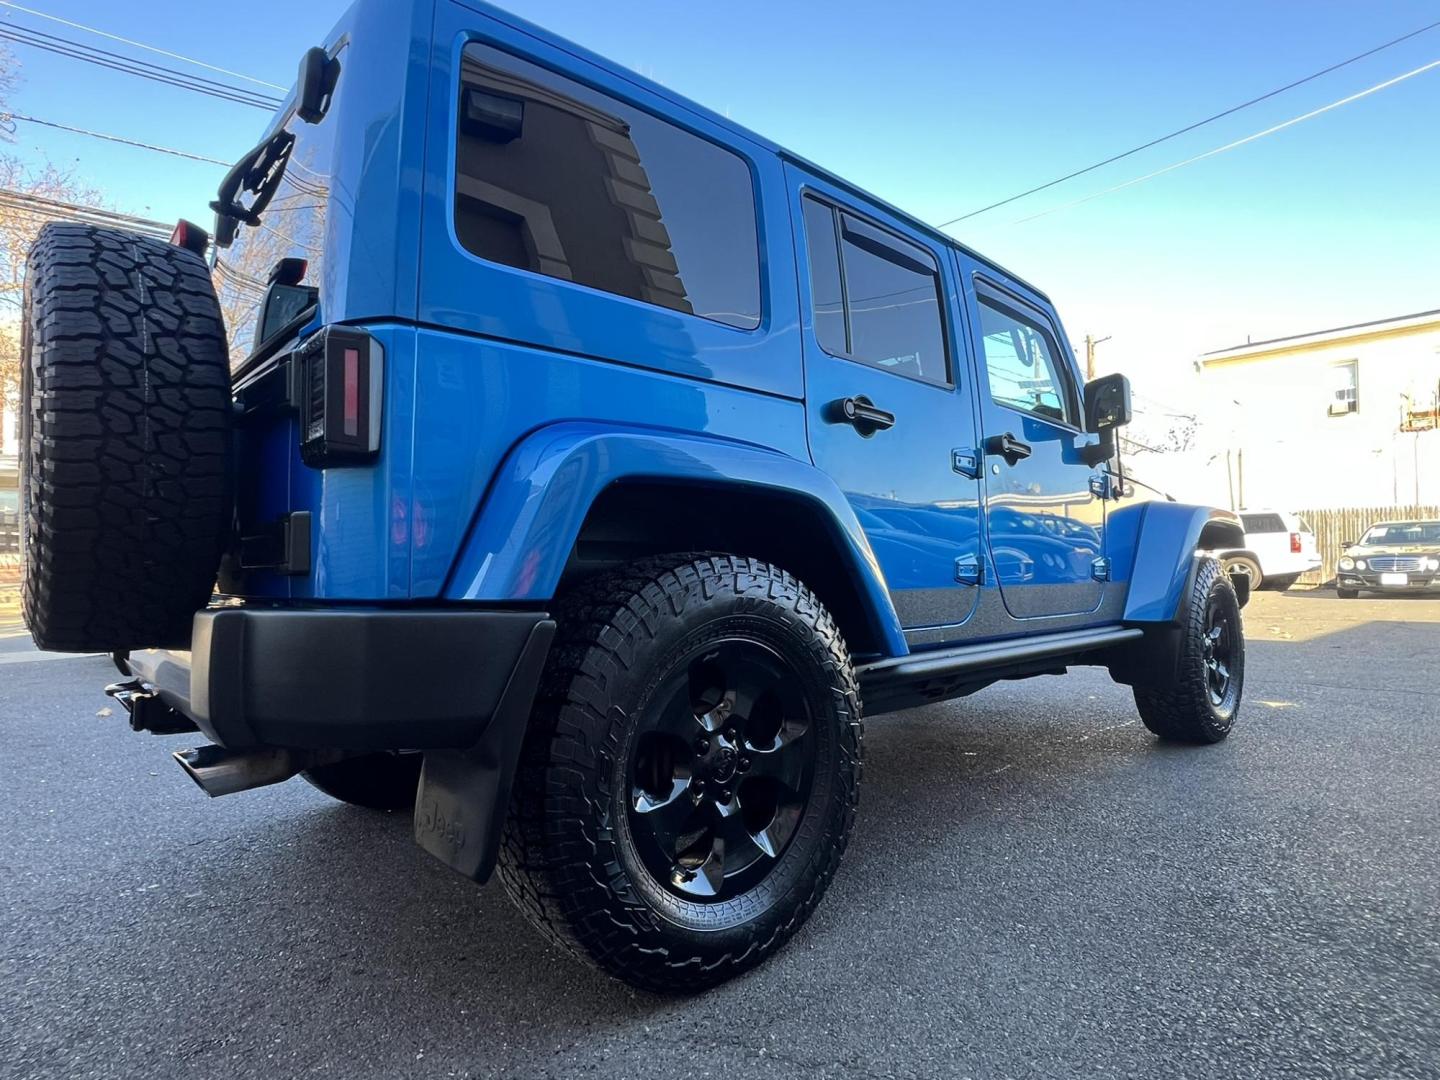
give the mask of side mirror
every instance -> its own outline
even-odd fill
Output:
[[[1116,449],[1115,430],[1131,423],[1132,415],[1130,384],[1125,375],[1113,374],[1090,381],[1084,388],[1084,412],[1085,430],[1100,435],[1099,443],[1082,447],[1081,455],[1086,464],[1092,467],[1112,459]]]
[[[1084,387],[1084,413],[1086,430],[1093,433],[1103,433],[1129,424],[1133,417],[1130,385],[1127,377],[1120,374],[1110,374],[1091,381]]]
[[[309,124],[320,123],[328,110],[340,72],[340,64],[338,58],[331,58],[323,48],[317,46],[307,50],[301,60],[297,82],[297,95],[296,112],[300,119]]]

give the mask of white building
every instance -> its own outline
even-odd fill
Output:
[[[1206,354],[1196,361],[1203,393],[1203,457],[1213,466],[1205,471],[1203,496],[1217,505],[1236,507],[1323,508],[1398,506],[1440,502],[1440,316],[1439,310],[1242,345]]]
[[[0,408],[0,460],[15,457],[18,453],[18,425],[17,418],[13,412],[6,408]]]

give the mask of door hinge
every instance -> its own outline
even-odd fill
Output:
[[[983,563],[978,555],[968,555],[956,559],[955,566],[955,578],[958,583],[974,586],[983,585]]]
[[[981,471],[981,457],[975,450],[966,448],[952,449],[952,467],[954,471],[970,479],[978,479]]]
[[[1114,491],[1111,474],[1107,473],[1098,473],[1092,475],[1089,482],[1089,490],[1094,497],[1101,500],[1108,500],[1114,498]]]
[[[1092,563],[1092,576],[1096,581],[1107,582],[1111,580],[1111,560],[1104,557],[1096,558]]]

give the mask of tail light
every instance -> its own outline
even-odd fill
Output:
[[[330,327],[315,336],[299,350],[297,374],[300,382],[298,400],[301,424],[301,455],[305,463],[313,467],[364,464],[379,454],[383,376],[383,350],[377,341],[364,332],[344,327]]]
[[[204,229],[185,219],[180,219],[174,227],[169,241],[172,245],[184,248],[204,258],[210,243],[210,236]]]
[[[1302,539],[1300,533],[1296,532],[1290,532],[1290,552],[1296,554],[1302,553]]]

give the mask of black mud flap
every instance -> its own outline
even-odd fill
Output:
[[[490,878],[497,859],[501,832],[528,719],[557,624],[548,619],[534,626],[481,741],[469,749],[426,751],[414,816],[414,836],[419,846],[462,875],[482,883]]]

